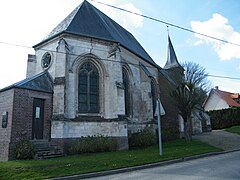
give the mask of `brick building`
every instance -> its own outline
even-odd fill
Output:
[[[22,81],[0,90],[0,112],[2,116],[2,120],[0,130],[0,160],[7,160],[12,158],[12,153],[14,146],[19,140],[24,138],[29,139],[50,139],[50,132],[51,124],[50,122],[52,114],[52,80],[48,72],[42,72],[42,73]]]
[[[155,131],[157,124],[155,117],[156,101],[160,96],[165,112],[163,119],[163,124],[166,131],[171,131],[170,136],[179,136],[177,110],[173,107],[169,93],[176,85],[175,76],[172,74],[182,73],[183,68],[179,65],[169,37],[168,59],[164,68],[159,67],[131,34],[107,16],[86,1],[85,1],[71,13],[41,42],[34,46],[35,54],[28,57],[27,78],[20,82],[0,90],[0,113],[2,117],[2,125],[0,129],[0,160],[6,160],[11,159],[13,146],[21,138],[26,138],[32,140],[47,140],[52,144],[56,144],[65,148],[71,141],[83,136],[103,135],[117,138],[120,149],[128,149],[128,134],[136,132],[147,127]]]

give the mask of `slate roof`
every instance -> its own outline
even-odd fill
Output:
[[[14,88],[18,88],[32,90],[44,92],[51,93],[53,93],[53,82],[51,77],[47,71],[44,71],[39,74],[36,75],[29,78],[27,78],[21,81],[9,86],[2,89],[0,89],[0,93],[1,92]]]
[[[168,36],[168,45],[167,56],[167,60],[165,65],[161,70],[160,68],[160,73],[170,82],[175,86],[179,86],[178,85],[179,82],[177,77],[181,76],[181,74],[179,73],[184,71],[184,69],[180,64],[178,61],[176,54],[174,49],[169,35]],[[179,68],[180,71],[178,71],[174,68]]]
[[[168,35],[168,48],[167,57],[167,61],[164,67],[164,69],[168,69],[177,67],[181,67],[182,69],[182,67],[179,63],[174,49],[170,38]]]
[[[148,54],[135,38],[134,36],[121,26],[113,20],[85,0],[84,2],[77,7],[55,28],[52,31],[43,41],[38,44],[33,47],[35,47],[63,33],[65,33],[83,36],[95,38],[108,41],[120,43],[120,45],[124,47],[133,53],[142,58],[146,61],[153,65],[157,66],[157,65]]]

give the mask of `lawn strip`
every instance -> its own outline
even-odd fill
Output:
[[[240,125],[236,126],[233,126],[224,130],[228,131],[226,132],[234,133],[240,135]]]
[[[14,161],[4,162],[0,162],[0,179],[42,179],[65,176],[81,174],[85,173],[96,172],[127,167],[135,166],[169,160],[192,156],[212,152],[217,152],[222,151],[219,149],[201,142],[194,139],[192,142],[187,142],[183,140],[170,141],[172,142],[163,143],[163,156],[160,158],[159,153],[158,146],[154,146],[143,149],[138,149],[129,151],[113,152],[101,153],[87,154],[77,155],[51,159],[43,160]]]

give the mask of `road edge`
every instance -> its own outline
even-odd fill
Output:
[[[206,157],[218,155],[240,151],[240,149],[237,149],[233,150],[218,152],[214,152],[208,153],[192,156],[182,158],[171,160],[162,161],[160,162],[147,164],[143,165],[135,166],[124,168],[117,169],[104,171],[89,173],[77,175],[69,176],[55,178],[49,179],[52,180],[75,180],[88,178],[92,178],[102,176],[110,175],[128,172],[145,169],[168,165],[181,162],[188,161],[196,159],[204,158]]]

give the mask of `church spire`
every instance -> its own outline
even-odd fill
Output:
[[[164,69],[168,69],[178,67],[182,67],[179,63],[177,59],[177,57],[174,50],[169,34],[168,36],[168,48],[167,61],[164,67]]]

